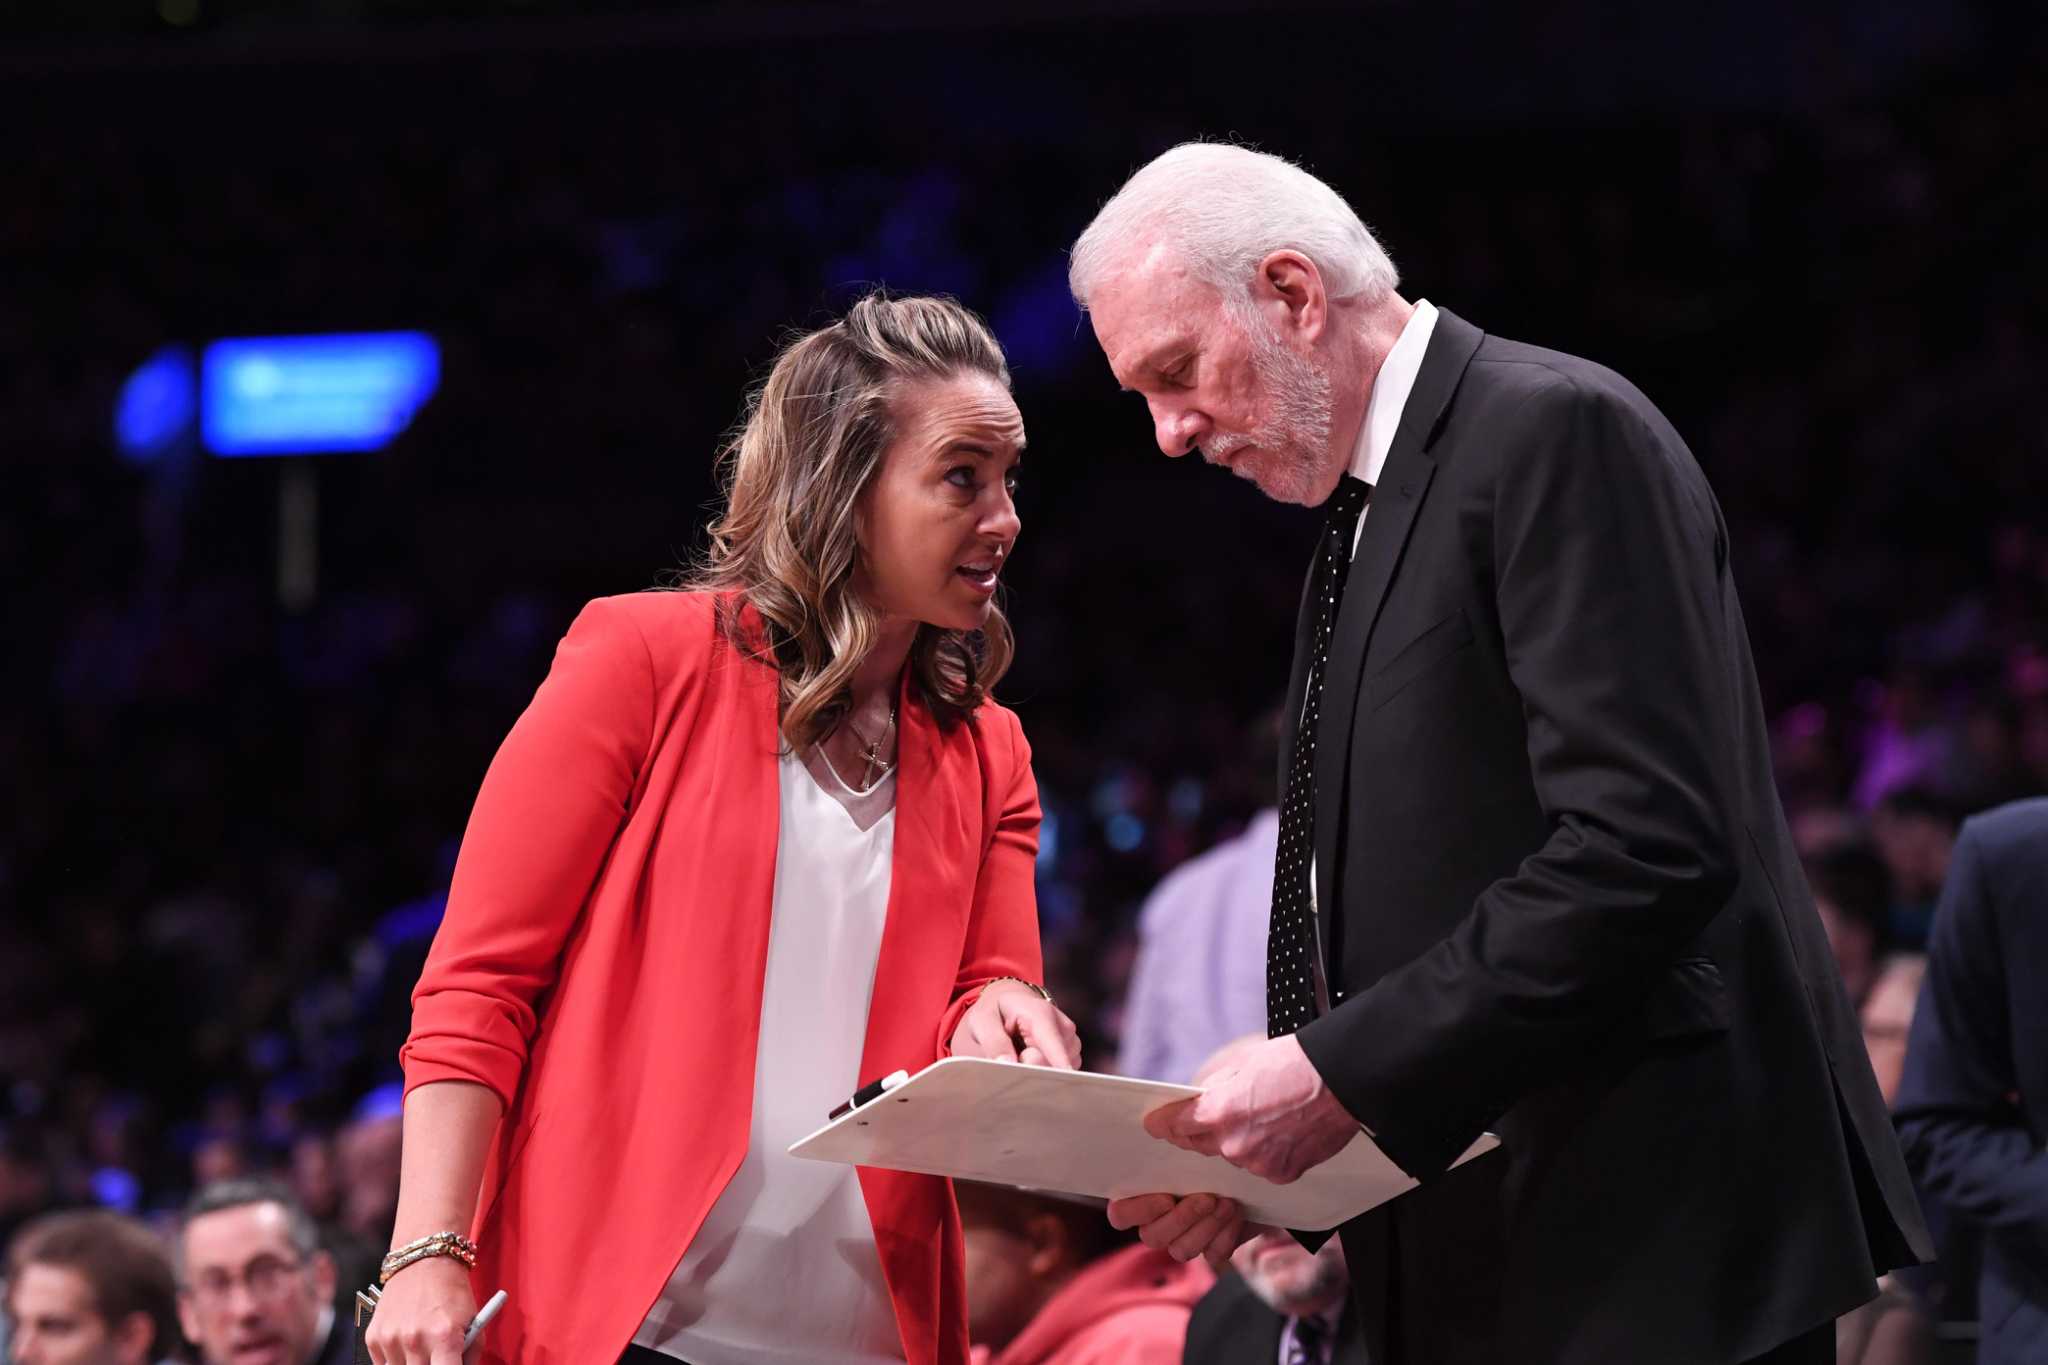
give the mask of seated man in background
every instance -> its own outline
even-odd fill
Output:
[[[178,1309],[186,1334],[197,1343],[204,1365],[349,1365],[353,1358],[353,1323],[339,1316],[333,1303],[338,1279],[333,1259],[320,1245],[317,1226],[288,1190],[272,1181],[237,1179],[200,1189],[184,1210],[175,1245],[180,1281]]]
[[[139,1221],[108,1211],[49,1214],[25,1226],[14,1240],[6,1262],[6,1306],[11,1325],[9,1359],[19,1365],[148,1365],[159,1360],[181,1358],[182,1342],[177,1331],[173,1271],[160,1241]]]
[[[964,1230],[969,1327],[976,1365],[1178,1365],[1191,1310],[1214,1281],[1201,1261],[1183,1264],[1110,1228],[1100,1206],[1052,1194],[961,1181],[954,1183]]]
[[[1983,1365],[2035,1365],[2048,1358],[2048,1080],[2048,868],[2048,798],[2013,803],[1972,818],[1963,828],[1933,924],[1923,999],[1914,1016],[1895,1113],[1906,1156],[1923,1191],[1952,1217],[1982,1232],[1977,1304],[1982,1327],[1976,1359]]]
[[[1233,1273],[1225,1274],[1195,1308],[1188,1329],[1182,1365],[1368,1365],[1369,1356],[1356,1315],[1347,1311],[1349,1282],[1340,1239],[1331,1238],[1312,1254],[1285,1231],[1268,1230],[1238,1248],[1232,1258]]]

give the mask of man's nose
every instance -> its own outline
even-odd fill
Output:
[[[238,1321],[256,1319],[262,1316],[263,1302],[245,1279],[239,1278],[228,1286],[221,1305],[227,1316]]]
[[[1165,455],[1176,458],[1188,453],[1207,432],[1210,426],[1205,416],[1194,409],[1155,409],[1155,435],[1158,446]]]

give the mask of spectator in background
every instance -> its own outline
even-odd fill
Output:
[[[321,1244],[334,1260],[337,1272],[334,1306],[338,1316],[352,1319],[354,1291],[376,1279],[383,1249],[388,1243],[390,1228],[388,1210],[395,1195],[395,1183],[382,1202],[387,1211],[379,1230],[371,1234],[358,1234],[343,1223],[344,1189],[336,1137],[324,1131],[310,1130],[299,1134],[291,1146],[290,1188],[299,1203],[315,1221]],[[366,1192],[355,1199],[359,1212],[376,1206],[377,1202]],[[359,1106],[357,1123],[362,1122]]]
[[[1131,971],[1118,1069],[1125,1075],[1183,1083],[1210,1056],[1241,1035],[1264,1032],[1266,1020],[1266,945],[1279,826],[1278,811],[1269,805],[1253,814],[1243,831],[1177,868],[1151,893],[1140,914],[1138,951]],[[1258,785],[1270,794],[1278,761],[1279,715],[1275,711],[1261,716],[1252,728],[1245,763],[1262,778]]]
[[[28,1225],[15,1238],[7,1259],[7,1312],[11,1322],[8,1358],[19,1365],[142,1365],[183,1356],[176,1315],[176,1292],[170,1263],[160,1242],[145,1225],[129,1217],[101,1210],[51,1214]]]
[[[1919,1184],[1950,1216],[1981,1228],[1984,1236],[1978,1291],[1980,1365],[2016,1365],[2048,1359],[2048,1103],[2048,798],[2005,805],[1964,824],[1934,923],[1924,1001],[1914,1020],[1896,1109],[1905,1152]]]
[[[240,1138],[227,1133],[213,1133],[205,1136],[194,1146],[191,1157],[191,1178],[194,1189],[247,1177],[251,1174],[251,1166],[245,1146]]]
[[[184,1209],[175,1245],[179,1276],[178,1311],[187,1335],[198,1345],[204,1365],[350,1365],[353,1358],[353,1327],[334,1308],[338,1274],[331,1256],[320,1246],[317,1225],[283,1186],[264,1180],[232,1180],[203,1188]]]
[[[1875,848],[1859,840],[1830,845],[1804,860],[1807,877],[1825,931],[1851,1004],[1860,1008],[1875,980],[1889,942],[1889,917],[1892,897],[1891,876]]]
[[[1357,1315],[1348,1310],[1348,1275],[1340,1239],[1331,1238],[1316,1252],[1307,1251],[1289,1232],[1268,1230],[1238,1248],[1232,1257],[1232,1268],[1196,1306],[1189,1325],[1182,1365],[1367,1365],[1369,1357]]]
[[[1950,1258],[1958,1248],[1936,1210],[1928,1210],[1929,1228],[1937,1247],[1936,1263],[1880,1277],[1878,1297],[1836,1320],[1837,1365],[1922,1365],[1933,1360],[1935,1347],[1931,1315],[1922,1293],[1939,1285],[1941,1276],[1951,1271]],[[1925,969],[1925,957],[1918,952],[1894,953],[1870,965],[1867,990],[1856,997],[1864,1044],[1881,1093],[1888,1109],[1896,1103],[1910,1029]],[[1877,942],[1882,942],[1882,918]]]
[[[1953,804],[1926,786],[1907,786],[1886,794],[1872,812],[1871,829],[1893,881],[1894,897],[1890,915],[1891,934],[1897,946],[1917,949],[1925,944],[1936,898],[1944,885],[1961,817]]]
[[[1903,1071],[1909,1033],[1921,990],[1926,964],[1925,954],[1907,952],[1891,955],[1882,965],[1858,1010],[1865,1045],[1879,1088],[1889,1108],[1895,1104]]]
[[[336,1162],[341,1183],[339,1221],[344,1234],[377,1247],[389,1245],[398,1199],[402,1129],[402,1088],[394,1084],[373,1091],[358,1105],[349,1123],[335,1137]]]
[[[965,1240],[969,1332],[977,1365],[1175,1365],[1180,1361],[1191,1309],[1213,1283],[1213,1274],[1199,1262],[1183,1265],[1166,1252],[1139,1245],[1109,1227],[1098,1204],[1075,1202],[1062,1196],[991,1185],[955,1182]]]
[[[1904,666],[1897,668],[1883,690],[1880,708],[1864,744],[1864,761],[1854,789],[1858,803],[1867,808],[1881,804],[1888,794],[1903,789],[1941,781],[1955,767],[1960,746],[1954,729],[1944,718],[1933,685],[1922,669]]]
[[[290,1156],[290,1185],[295,1197],[303,1208],[324,1228],[338,1220],[342,1204],[341,1179],[334,1138],[326,1132],[316,1128],[297,1134],[293,1141]]]
[[[30,1221],[56,1208],[55,1183],[47,1143],[39,1132],[25,1125],[12,1125],[0,1130],[0,1246],[10,1242],[16,1231]]]

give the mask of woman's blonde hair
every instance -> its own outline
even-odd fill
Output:
[[[781,735],[792,748],[805,748],[829,735],[847,711],[853,674],[877,642],[881,618],[853,586],[859,558],[856,509],[897,429],[891,401],[901,383],[979,373],[1011,386],[1001,346],[979,316],[947,297],[891,298],[877,289],[860,298],[842,319],[788,343],[748,400],[743,421],[719,454],[725,510],[709,527],[709,549],[683,586],[722,594],[720,626],[740,649],[774,663],[780,674]],[[920,626],[909,658],[913,684],[942,726],[973,713],[1009,666],[1015,646],[999,606],[976,632]],[[758,611],[766,635],[749,638],[738,618],[742,602]]]

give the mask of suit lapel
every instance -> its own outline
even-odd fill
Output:
[[[1331,939],[1340,866],[1338,840],[1354,716],[1367,647],[1415,519],[1433,478],[1436,464],[1427,452],[1463,373],[1484,333],[1441,309],[1372,497],[1341,599],[1324,676],[1315,765],[1314,833],[1319,931],[1326,963],[1336,970]]]

